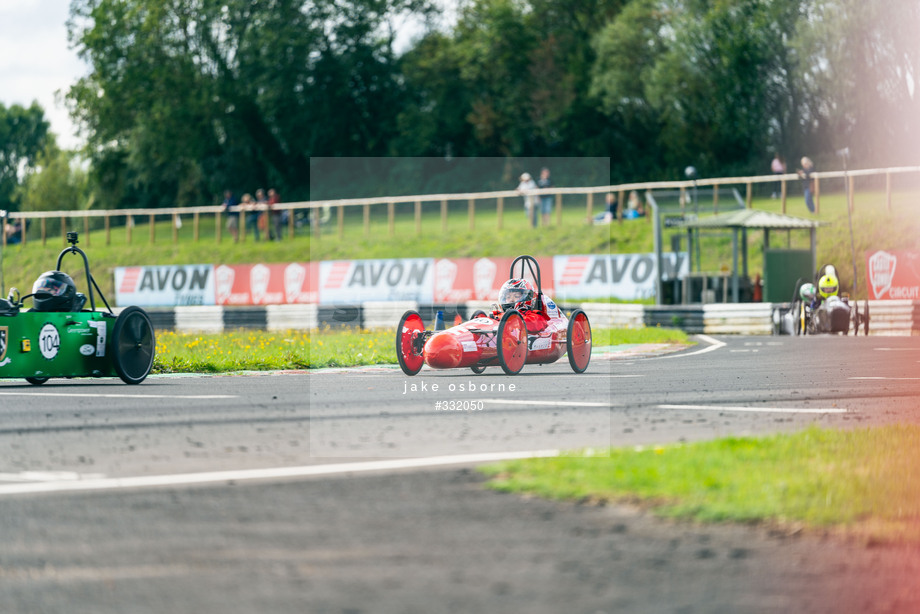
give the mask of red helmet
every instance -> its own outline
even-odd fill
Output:
[[[502,286],[499,293],[499,303],[503,311],[504,310],[510,309],[519,303],[524,302],[529,305],[536,295],[535,289],[533,285],[529,280],[521,278],[507,280]]]

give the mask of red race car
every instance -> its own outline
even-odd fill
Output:
[[[409,310],[401,317],[396,336],[396,351],[400,366],[407,375],[416,375],[425,363],[436,369],[467,367],[479,375],[489,366],[500,366],[508,376],[519,373],[525,364],[551,364],[567,354],[570,365],[576,373],[584,373],[590,361],[592,344],[590,323],[585,313],[577,308],[568,318],[542,290],[539,265],[533,257],[524,255],[515,259],[510,268],[510,279],[501,287],[498,305],[488,314],[480,310],[474,313],[471,320],[444,330],[426,330],[421,316],[415,311]],[[536,286],[526,278],[525,266]],[[520,275],[515,276],[515,267],[519,264]]]

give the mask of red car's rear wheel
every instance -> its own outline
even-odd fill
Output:
[[[567,354],[570,365],[575,373],[583,373],[588,367],[591,356],[592,340],[590,323],[586,314],[581,309],[576,309],[572,314],[569,320],[567,335]]]
[[[506,374],[511,375],[519,373],[525,364],[527,356],[527,332],[523,317],[518,310],[509,310],[503,315],[498,327],[498,344],[497,351],[500,365]]]
[[[396,339],[396,352],[400,367],[406,375],[415,375],[420,371],[424,363],[424,359],[421,349],[417,347],[417,341],[424,331],[424,323],[421,317],[417,312],[410,310],[403,315],[397,328]]]

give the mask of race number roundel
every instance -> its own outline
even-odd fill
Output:
[[[51,360],[57,356],[60,345],[60,336],[58,331],[54,325],[50,323],[45,323],[41,330],[39,337],[39,345],[41,353],[45,359]]]

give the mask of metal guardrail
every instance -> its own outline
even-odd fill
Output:
[[[306,305],[273,305],[262,307],[187,306],[171,308],[152,308],[148,310],[157,329],[172,329],[182,332],[216,332],[238,328],[266,328],[270,330],[316,330],[326,325],[367,328],[395,328],[401,315],[409,308],[418,311],[426,323],[433,322],[436,311],[444,309],[446,321],[451,322],[458,312],[465,320],[477,309],[489,310],[491,304],[478,301],[449,305],[423,305],[413,302],[372,302],[355,305],[332,306]],[[658,326],[681,329],[689,333],[761,335],[771,335],[775,330],[774,313],[790,305],[779,303],[753,303],[659,306],[627,304],[584,303],[562,305],[565,312],[578,307],[583,308],[594,328],[637,328],[643,326]],[[920,336],[920,301],[894,300],[890,301],[869,301],[870,315],[870,335],[891,336]]]

